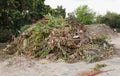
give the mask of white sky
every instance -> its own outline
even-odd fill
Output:
[[[65,9],[66,7],[66,11],[67,13],[72,12],[79,6],[82,5],[89,5],[87,6],[98,14],[104,14],[108,11],[119,13],[120,13],[120,0],[46,0],[45,3],[45,4],[49,5],[53,8],[56,8],[58,4],[59,5],[62,5]]]

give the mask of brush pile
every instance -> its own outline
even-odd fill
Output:
[[[62,59],[66,61],[67,62],[76,62],[81,60],[89,62],[99,61],[99,60],[111,57],[114,53],[114,49],[113,46],[106,41],[106,37],[103,35],[97,35],[91,36],[87,30],[84,26],[76,23],[70,24],[64,23],[66,22],[62,19],[55,19],[50,17],[48,20],[42,21],[39,22],[33,25],[22,33],[19,37],[15,38],[14,41],[9,44],[9,45],[4,51],[9,54],[24,55],[28,57],[35,58],[46,58],[51,60],[55,60]]]

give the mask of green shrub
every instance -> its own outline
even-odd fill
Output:
[[[76,9],[75,12],[69,14],[68,17],[69,15],[68,19],[70,20],[71,18],[71,20],[76,22],[76,21],[81,24],[90,24],[94,23],[95,19],[95,12],[94,12],[90,9],[89,9],[87,5],[83,5],[85,6],[81,6]]]
[[[97,16],[96,21],[96,23],[103,23],[111,27],[112,28],[120,28],[120,14],[109,12],[108,12],[103,16]]]

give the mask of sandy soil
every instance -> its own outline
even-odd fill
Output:
[[[97,64],[107,64],[107,67],[103,68],[103,70],[112,70],[107,72],[97,75],[98,76],[120,76],[120,58],[114,58],[99,62],[88,64],[84,62],[81,62],[72,64],[68,64],[64,62],[55,62],[50,63],[49,61],[43,60],[38,60],[40,61],[26,59],[22,57],[17,57],[10,59],[3,62],[0,62],[0,76],[74,76],[78,73],[82,73],[84,71],[89,70],[89,69],[94,67]]]
[[[97,75],[98,76],[120,76],[120,57],[115,57],[111,59],[109,59],[102,61],[94,63],[92,63],[88,64],[84,62],[80,62],[72,64],[70,64],[63,62],[51,62],[47,60],[35,60],[27,59],[23,57],[13,57],[15,58],[11,58],[4,61],[0,61],[0,76],[74,76],[78,73],[82,73],[84,71],[89,70],[89,69],[94,67],[96,64],[100,64],[103,63],[107,64],[107,67],[103,68],[103,70],[110,70],[112,71],[105,72],[101,74]],[[110,43],[113,43],[115,45],[116,49],[120,56],[120,37],[114,37],[116,38],[112,38],[112,42]]]

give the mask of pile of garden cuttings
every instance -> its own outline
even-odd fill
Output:
[[[59,24],[55,24],[55,25],[51,27],[48,20],[44,22],[40,22],[31,26],[31,27],[23,32],[19,37],[15,38],[13,42],[12,41],[5,50],[6,53],[10,54],[23,55],[32,58],[46,58],[51,60],[55,60],[62,59],[66,61],[67,62],[76,62],[81,60],[89,62],[93,62],[97,61],[111,57],[114,53],[114,49],[113,46],[106,41],[106,37],[104,35],[100,35],[90,36],[88,31],[87,30],[83,25],[77,24],[68,24],[66,25],[62,24],[61,27],[54,27],[54,26]]]

